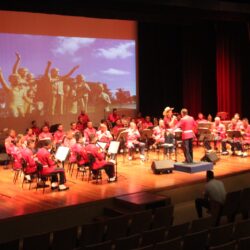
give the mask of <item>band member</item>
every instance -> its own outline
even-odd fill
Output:
[[[93,124],[90,120],[87,124],[87,127],[84,131],[84,135],[86,144],[90,142],[90,135],[92,134],[96,135],[96,130],[93,126]]]
[[[159,125],[155,127],[154,126],[152,137],[154,141],[154,144],[152,146],[153,148],[157,148],[157,145],[161,144],[165,142],[165,125],[163,120],[161,118],[159,121]]]
[[[207,122],[207,121],[204,117],[204,115],[200,112],[199,114],[198,112],[198,117],[196,121],[197,125],[198,123]]]
[[[216,151],[218,150],[217,143],[220,141],[224,140],[226,136],[226,130],[225,126],[221,121],[220,117],[215,117],[214,122],[212,125],[211,129],[211,133],[213,137],[214,145],[214,150]],[[205,139],[204,144],[205,148],[210,151],[212,149],[210,145],[210,141],[209,141]]]
[[[41,131],[40,130],[37,126],[37,124],[35,120],[34,119],[31,123],[31,127],[33,131],[34,134],[38,137]]]
[[[175,108],[166,107],[163,112],[164,120],[165,128],[167,129],[172,128],[176,125],[178,121],[176,116],[173,115],[172,110]]]
[[[75,136],[77,133],[73,134],[71,130],[67,132],[65,137],[64,137],[62,145],[66,147],[71,148],[75,143],[76,145],[76,141]]]
[[[23,148],[22,142],[23,144],[22,138],[23,140],[22,136],[23,137],[22,135],[18,135],[15,142],[14,141],[12,148],[11,146],[11,150],[10,153],[14,160],[13,164],[13,168],[14,170],[18,170],[22,169],[22,156],[21,152]]]
[[[57,147],[61,145],[65,136],[65,132],[63,130],[63,126],[62,124],[58,124],[57,131],[55,132],[53,136],[54,142],[54,143],[56,146]]]
[[[120,119],[120,117],[117,112],[117,110],[118,109],[114,108],[112,113],[108,115],[108,116],[107,120],[112,124],[112,128],[114,125],[115,127],[116,121]]]
[[[56,162],[52,159],[52,156],[49,151],[51,148],[51,142],[47,140],[46,142],[45,140],[44,146],[38,150],[37,154],[37,158],[39,162],[43,165],[43,168],[41,172],[42,175],[52,174],[56,174],[54,175],[52,175],[52,180],[51,178],[52,185],[51,183],[51,188],[54,189],[58,188],[60,192],[61,191],[64,191],[70,188],[66,186],[65,185],[66,180],[65,176],[65,172],[63,168],[59,167],[58,166]],[[58,176],[56,175],[59,175],[59,188],[58,185]]]
[[[16,142],[16,131],[12,129],[9,131],[9,135],[5,140],[5,145],[6,153],[10,155],[12,151],[12,149],[14,146]]]
[[[42,128],[42,132],[39,134],[38,139],[39,140],[51,140],[51,141],[53,140],[53,136],[52,135],[49,131],[49,127],[48,125],[44,125]]]
[[[77,133],[80,131],[77,129],[77,125],[76,122],[71,122],[70,125],[70,131],[72,134],[73,136],[76,132]]]
[[[27,143],[30,139],[31,140],[35,142],[36,140],[36,136],[33,132],[32,128],[28,128],[27,131],[26,135],[24,135],[23,140],[25,145],[27,145]]]
[[[241,131],[243,139],[242,144],[243,144],[242,147],[243,155],[241,156],[246,157],[248,155],[246,151],[245,151],[243,146],[246,145],[250,145],[250,127],[249,122],[247,118],[243,118],[242,120]]]
[[[151,128],[153,127],[153,122],[152,124],[150,116],[146,116],[144,122],[142,122],[142,126],[140,128],[141,130]]]
[[[81,153],[80,152],[83,147],[83,139],[80,133],[77,133],[74,135],[75,143],[70,145],[70,154],[69,161],[70,163],[74,163],[77,162],[77,155]]]
[[[63,110],[64,100],[64,81],[72,75],[79,67],[80,66],[76,66],[71,69],[66,75],[62,76],[59,75],[59,69],[57,68],[53,68],[50,70],[50,68],[52,64],[52,62],[50,61],[48,61],[44,76],[50,81],[52,89],[52,107],[51,114],[54,115],[55,113],[56,106],[59,101],[60,105],[60,110],[59,112],[62,116],[64,112]],[[50,71],[50,75],[49,72],[49,70]]]
[[[239,113],[235,113],[234,117],[233,117],[235,120],[238,128],[239,127],[242,125],[242,120],[241,122]]]
[[[230,144],[232,153],[233,155],[236,154],[235,152],[235,148],[238,151],[237,154],[238,156],[242,156],[242,153],[239,141],[241,139],[239,138],[232,138],[228,137],[222,140],[222,155],[228,155],[229,153],[226,146],[228,144]],[[240,123],[234,118],[233,117],[231,121],[228,125],[228,130],[235,131],[240,131],[241,129],[241,123]]]
[[[83,130],[87,128],[87,124],[90,120],[88,115],[87,114],[85,110],[81,110],[81,112],[79,116],[78,117],[78,121],[80,121],[82,125],[83,129]]]
[[[181,128],[182,132],[183,149],[185,158],[185,163],[192,163],[193,161],[193,144],[192,146],[194,136],[195,136],[193,131],[196,127],[196,123],[193,117],[188,115],[188,110],[184,108],[181,111],[181,115],[182,117],[180,121],[176,124],[175,128]]]
[[[104,169],[109,179],[108,180],[109,182],[113,182],[116,181],[115,171],[114,168],[114,164],[112,161],[110,162],[105,161],[104,157],[105,157],[104,153],[102,152],[100,152],[100,148],[96,145],[97,139],[98,138],[94,135],[96,134],[91,134],[89,139],[90,139],[89,143],[85,148],[88,154],[89,153],[95,158],[92,169],[94,175],[97,175],[98,170],[103,169]]]
[[[28,180],[32,180],[31,179],[30,175],[35,174],[37,171],[37,167],[34,157],[35,159],[35,155],[33,153],[35,146],[35,141],[33,140],[28,140],[27,143],[27,147],[22,149],[21,152],[22,157],[25,161],[26,162],[26,166],[24,170],[24,174],[26,175],[26,179]]]
[[[126,145],[129,151],[129,160],[132,160],[132,152],[134,148],[138,148],[139,146],[140,155],[140,159],[144,161],[145,160],[144,151],[145,147],[145,143],[139,141],[138,139],[140,138],[140,134],[137,128],[135,123],[134,122],[130,122],[130,126],[127,130],[127,138]]]
[[[110,143],[113,138],[110,132],[110,131],[107,130],[107,126],[105,124],[101,124],[100,127],[100,128],[96,133],[96,134],[98,141],[107,143],[106,148],[108,148]]]
[[[119,118],[116,122],[116,124],[112,129],[112,133],[114,137],[115,140],[117,137],[117,136],[121,130],[121,129],[125,128],[124,127],[120,119]]]

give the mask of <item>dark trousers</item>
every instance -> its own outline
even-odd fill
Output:
[[[197,214],[199,218],[202,218],[203,213],[202,212],[203,207],[207,209],[210,209],[210,203],[207,199],[203,198],[197,198],[195,201],[195,205]]]
[[[65,183],[66,181],[66,179],[64,169],[60,168],[55,168],[53,172],[54,173],[56,174],[52,176],[52,180],[50,181],[54,182],[58,182],[58,174],[59,176],[59,183],[60,185]]]
[[[109,178],[111,178],[115,176],[114,164],[112,163],[108,163],[102,167],[98,169],[92,170],[92,171],[94,175],[98,175],[98,171],[102,169],[104,169],[105,172]]]
[[[193,144],[193,138],[188,139],[184,140],[183,141],[183,149],[185,158],[185,162],[190,163],[194,162],[193,161],[193,147],[192,142]]]

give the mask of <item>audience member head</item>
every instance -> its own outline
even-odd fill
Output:
[[[208,181],[209,181],[213,179],[214,179],[214,172],[210,170],[209,169],[206,173],[207,182]]]

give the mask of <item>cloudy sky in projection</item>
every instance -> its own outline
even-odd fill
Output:
[[[13,65],[16,59],[15,52],[19,52],[21,56],[21,66],[26,67],[37,76],[43,74],[48,60],[52,61],[52,67],[57,67],[62,75],[67,73],[70,69],[76,65],[80,65],[80,68],[75,72],[73,76],[83,73],[88,81],[107,83],[110,89],[114,91],[118,88],[122,88],[130,91],[132,96],[136,94],[136,59],[135,40],[129,40],[106,39],[92,38],[66,37],[60,37],[33,35],[7,34],[0,34],[0,67],[2,68],[5,78],[12,72]]]

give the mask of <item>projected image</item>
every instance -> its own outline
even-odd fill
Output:
[[[33,35],[11,34],[1,33],[0,39],[0,117],[14,117],[19,118],[37,115],[42,116],[63,116],[67,114],[77,114],[84,109],[87,113],[101,116],[115,107],[121,109],[136,109],[136,63],[135,40],[129,40],[106,39],[94,38],[62,37]]]

